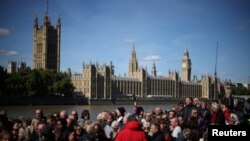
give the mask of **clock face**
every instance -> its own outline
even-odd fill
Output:
[[[183,63],[182,66],[184,68],[186,68],[186,63]]]

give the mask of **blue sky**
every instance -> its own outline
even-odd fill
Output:
[[[192,75],[197,75],[199,79],[202,74],[214,74],[215,62],[216,42],[219,41],[218,62],[217,70],[221,79],[230,79],[234,82],[241,82],[246,83],[250,74],[250,1],[246,0],[56,0],[49,0],[49,15],[53,25],[55,25],[57,17],[61,16],[62,26],[61,49],[61,71],[65,71],[68,67],[75,73],[82,72],[82,62],[91,62],[108,63],[113,60],[116,75],[124,75],[128,70],[128,64],[132,47],[131,41],[135,41],[137,56],[140,66],[147,67],[148,72],[151,72],[152,64],[154,61],[159,75],[167,75],[168,70],[174,70],[179,71],[181,66],[180,64],[183,54],[185,48],[188,48],[192,62]],[[36,14],[39,19],[39,25],[41,25],[46,7],[45,0],[0,0],[0,65],[7,67],[8,60],[26,60],[28,66],[32,66],[33,26],[33,19]]]

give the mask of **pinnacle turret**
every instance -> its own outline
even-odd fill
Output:
[[[155,77],[157,76],[156,66],[155,63],[153,63],[152,68],[152,70],[151,75]]]

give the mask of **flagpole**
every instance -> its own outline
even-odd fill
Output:
[[[46,0],[46,13],[48,16],[48,0]]]

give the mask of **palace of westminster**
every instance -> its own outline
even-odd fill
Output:
[[[218,98],[218,94],[220,91],[220,83],[218,78],[211,76],[207,75],[202,76],[202,79],[200,80],[195,79],[191,81],[191,61],[189,57],[189,53],[187,49],[185,51],[183,57],[181,61],[182,66],[181,69],[181,78],[176,71],[169,71],[167,76],[157,76],[157,72],[156,67],[154,62],[150,75],[145,68],[139,66],[136,56],[135,46],[133,48],[129,62],[128,76],[115,76],[112,62],[108,65],[104,64],[100,66],[98,63],[94,64],[91,63],[87,64],[83,64],[83,69],[82,74],[76,74],[71,76],[72,82],[75,88],[75,92],[77,92],[91,99],[111,99],[115,97],[130,95],[134,96],[138,98],[153,97],[179,98],[192,97],[198,97],[202,98],[213,99]]]
[[[214,99],[217,98],[220,91],[220,81],[217,76],[203,75],[200,80],[195,79],[191,81],[191,75],[192,65],[188,50],[185,49],[183,57],[181,60],[181,72],[180,76],[176,71],[169,71],[167,76],[157,76],[157,72],[155,64],[153,62],[151,73],[148,73],[147,69],[140,67],[137,60],[135,47],[134,44],[129,62],[128,72],[126,76],[116,76],[114,73],[114,67],[112,63],[100,65],[98,63],[94,64],[90,63],[82,65],[82,74],[77,74],[71,75],[70,70],[68,70],[73,84],[75,88],[75,92],[90,99],[110,99],[121,96],[131,95],[138,98],[153,97],[170,97],[174,98],[195,97]],[[34,18],[33,29],[33,61],[32,68],[37,69],[41,68],[46,69],[53,69],[59,72],[60,70],[60,65],[61,21],[59,17],[55,27],[51,25],[50,17],[46,13],[43,20],[43,24],[39,27],[37,17]],[[9,62],[8,68],[11,67]]]

